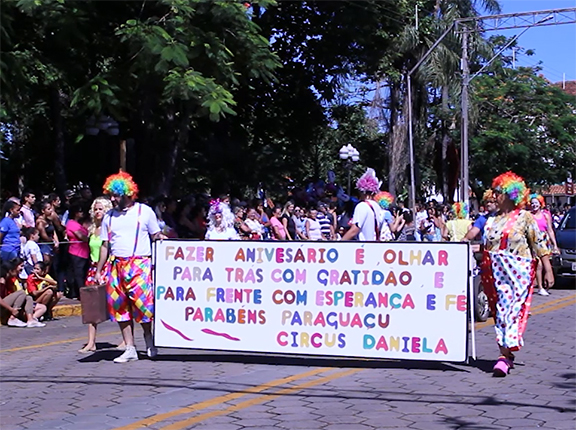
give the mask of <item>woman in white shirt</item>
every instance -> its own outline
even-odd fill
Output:
[[[323,240],[323,236],[322,236],[320,223],[317,219],[317,210],[312,208],[309,212],[307,221],[306,222],[306,235],[308,240],[315,241]]]

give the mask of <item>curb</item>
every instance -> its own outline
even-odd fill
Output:
[[[52,313],[53,317],[61,317],[78,316],[82,314],[81,305],[79,304],[73,304],[69,305],[57,305],[52,309]]]

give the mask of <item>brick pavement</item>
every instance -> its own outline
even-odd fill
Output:
[[[182,428],[225,430],[258,429],[322,429],[326,430],[421,429],[425,430],[444,429],[575,429],[576,423],[576,304],[547,312],[544,307],[534,313],[529,322],[525,348],[518,354],[519,364],[506,379],[491,378],[490,369],[497,352],[492,327],[483,327],[477,334],[478,360],[467,365],[429,362],[326,360],[200,352],[185,350],[164,349],[156,361],[146,359],[122,365],[110,361],[121,352],[108,348],[86,357],[77,353],[87,332],[79,317],[62,318],[41,329],[0,328],[0,348],[4,351],[29,345],[49,344],[43,347],[0,352],[1,387],[0,422],[2,430],[31,429],[41,430],[68,429],[98,430],[113,429],[143,420],[149,429]],[[117,328],[111,322],[99,326],[101,347],[112,347],[120,338]],[[550,298],[535,296],[533,305],[538,306],[562,297],[576,297],[574,290],[556,290]],[[271,381],[274,386],[267,389],[260,385]],[[157,416],[171,412],[172,416]],[[140,329],[138,337],[142,347]]]

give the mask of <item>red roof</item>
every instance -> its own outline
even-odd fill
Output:
[[[573,96],[576,96],[576,81],[568,81],[564,82],[559,82],[552,84],[552,85],[564,90],[567,94],[569,94]]]
[[[546,188],[542,188],[542,195],[564,195],[566,191],[565,187],[562,183],[561,185],[552,185]]]

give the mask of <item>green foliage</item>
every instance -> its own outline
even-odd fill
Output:
[[[576,97],[570,96],[541,77],[532,68],[521,68],[517,70],[505,69],[497,75],[479,77],[474,84],[476,102],[479,108],[480,123],[470,142],[471,164],[471,176],[476,178],[478,185],[486,187],[494,176],[507,170],[512,170],[524,177],[530,185],[558,183],[564,181],[576,164]]]

